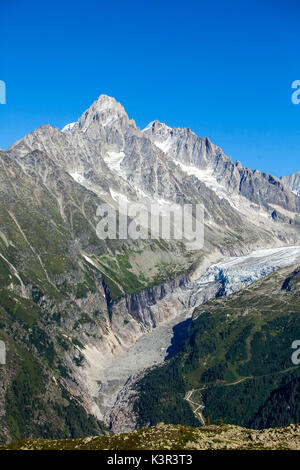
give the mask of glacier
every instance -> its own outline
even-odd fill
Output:
[[[223,286],[223,294],[226,295],[233,293],[278,269],[287,266],[295,264],[300,262],[300,246],[292,246],[290,247],[284,247],[258,250],[242,257],[230,258],[211,266],[205,275],[198,280],[199,285],[204,282],[221,282]]]
[[[194,309],[208,301],[220,296],[227,296],[244,288],[280,268],[300,263],[300,246],[289,246],[276,248],[257,250],[243,256],[226,258],[217,263],[210,266],[205,273],[184,283],[179,283],[175,290],[169,292],[165,297],[157,299],[154,305],[144,305],[145,311],[150,309],[154,317],[157,311],[162,311],[170,305],[175,306],[172,316],[161,322],[155,327],[137,337],[133,345],[123,351],[120,355],[103,360],[103,354],[100,350],[86,351],[86,361],[93,365],[94,381],[93,391],[95,395],[100,417],[110,426],[114,432],[127,432],[134,429],[134,421],[126,420],[120,424],[118,416],[121,408],[127,410],[128,400],[133,392],[135,382],[144,374],[146,370],[156,365],[161,364],[169,357],[172,350],[178,349],[176,342],[183,340],[187,325],[191,322]],[[182,330],[182,334],[178,335],[178,330]],[[86,379],[91,380],[87,374]]]

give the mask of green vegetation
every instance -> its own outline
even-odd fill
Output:
[[[27,326],[32,326],[37,319],[38,315],[34,304],[30,300],[24,299],[20,297],[16,294],[14,292],[3,289],[0,289],[0,308],[4,310],[11,318],[14,321],[19,321],[23,324]]]
[[[182,348],[178,354],[164,365],[150,371],[141,381],[139,385],[141,392],[139,400],[135,404],[135,410],[139,418],[139,425],[144,425],[148,422],[156,423],[163,415],[165,422],[195,425],[190,420],[184,406],[186,393],[192,389],[198,390],[204,407],[202,414],[203,418],[216,424],[221,418],[225,423],[257,428],[282,426],[300,421],[300,367],[293,364],[291,360],[292,351],[291,346],[293,341],[300,338],[300,275],[297,269],[285,268],[241,291],[226,298],[220,298],[198,308],[194,311],[194,320]],[[172,419],[171,403],[176,403],[177,412]],[[156,403],[162,404],[166,401],[165,411],[157,410]]]
[[[134,405],[134,410],[137,415],[137,422],[140,427],[146,424],[153,426],[160,422],[176,424],[183,424],[196,427],[199,423],[188,404],[184,399],[186,389],[184,380],[180,368],[180,364],[171,359],[166,367],[157,367],[147,373],[140,383],[139,392],[139,399]]]
[[[28,436],[55,438],[79,437],[91,434],[100,434],[107,431],[106,427],[92,416],[87,414],[77,398],[71,397],[67,391],[61,387],[55,388],[53,383],[49,382],[50,378],[44,366],[35,359],[31,353],[24,349],[17,347],[18,359],[15,375],[5,395],[5,403],[6,421],[9,428],[11,439],[23,439]]]
[[[167,253],[170,248],[163,240],[151,241],[145,242],[142,251],[140,247],[132,248],[124,246],[114,254],[114,256],[106,254],[100,257],[92,255],[91,258],[103,275],[104,280],[109,289],[112,301],[121,297],[124,293],[133,294],[150,287],[169,281],[179,275],[182,275],[187,272],[195,261],[202,253],[197,253],[185,252],[184,247],[178,242],[177,250],[181,249],[180,258],[174,256],[174,261],[170,255],[165,258],[169,261],[161,261],[162,254]],[[153,260],[157,260],[153,265],[152,269],[147,269]]]
[[[38,439],[34,438],[12,443],[0,448],[0,450],[110,450],[185,450],[258,450],[300,450],[300,425],[261,431],[251,430],[235,426],[230,426],[221,424],[205,426],[200,428],[175,425],[167,425],[161,422],[155,427],[136,430],[130,433],[116,435],[92,436],[79,439],[52,440]],[[182,463],[188,463],[188,458]]]

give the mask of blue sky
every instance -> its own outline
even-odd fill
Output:
[[[153,0],[67,1],[1,0],[1,45],[0,80],[5,80],[7,88],[7,105],[0,105],[0,147],[4,149],[28,132],[44,123],[59,127],[75,120],[102,93],[113,96],[124,105],[129,115],[143,128],[152,120],[157,119],[172,126],[189,127],[200,136],[207,136],[235,160],[241,160],[245,166],[269,172],[278,176],[300,170],[300,106],[291,103],[292,82],[300,78],[300,33],[299,22],[300,4],[298,0],[249,1],[245,0]]]

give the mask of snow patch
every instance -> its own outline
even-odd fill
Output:
[[[172,138],[170,137],[168,137],[165,141],[161,142],[156,141],[155,144],[158,148],[159,148],[165,153],[167,153],[170,149],[172,145]]]
[[[195,176],[209,188],[213,190],[217,195],[221,199],[226,199],[234,209],[238,210],[238,209],[230,197],[230,195],[222,185],[218,183],[216,179],[212,174],[212,169],[200,169],[194,166],[187,165],[180,162],[176,160],[176,162],[181,168],[184,172],[191,176]]]
[[[70,123],[64,126],[62,130],[62,132],[68,131],[72,131],[70,130],[75,126],[76,122],[72,122],[74,123]]]
[[[102,120],[101,124],[104,128],[105,127],[113,122],[117,120],[117,117],[109,117],[107,119],[103,120]]]
[[[125,173],[121,168],[121,164],[125,156],[125,154],[123,151],[119,152],[114,152],[110,151],[104,156],[104,160],[110,169],[122,177],[126,177]]]
[[[112,198],[115,201],[119,203],[120,202],[124,202],[128,203],[130,202],[127,196],[122,193],[115,191],[114,190],[110,188],[109,190]]]
[[[263,208],[253,204],[246,198],[238,194],[229,193],[223,185],[218,182],[216,178],[212,173],[212,169],[200,169],[194,166],[187,165],[175,160],[176,162],[184,172],[191,176],[195,176],[217,195],[220,199],[224,199],[239,213],[255,223],[265,223],[267,219],[271,219],[269,212],[263,212]]]
[[[78,183],[85,188],[93,192],[98,196],[102,198],[103,197],[105,196],[105,193],[98,188],[100,187],[94,184],[90,181],[79,171],[75,171],[69,173],[72,178]]]
[[[98,266],[91,258],[84,254],[82,254],[82,255],[86,261],[92,265],[94,267],[99,270],[99,267]]]
[[[172,128],[165,124],[157,121],[152,121],[141,131],[143,132],[147,131],[147,130],[152,128],[154,123],[157,122],[159,126],[160,129],[163,129],[171,131],[172,129]]]

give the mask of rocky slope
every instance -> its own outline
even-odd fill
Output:
[[[19,158],[34,150],[45,151],[52,160],[66,171],[79,183],[111,204],[116,203],[121,198],[150,204],[154,202],[162,204],[175,203],[202,203],[205,209],[206,231],[206,250],[217,249],[222,253],[235,248],[241,251],[250,246],[264,246],[270,238],[276,243],[276,239],[295,242],[298,236],[298,214],[300,206],[300,199],[284,187],[279,180],[268,175],[241,168],[233,163],[223,152],[206,138],[201,139],[188,129],[171,129],[164,125],[156,122],[141,132],[128,117],[123,107],[112,98],[101,95],[97,101],[74,123],[63,131],[49,126],[43,126],[14,144],[7,150],[12,157]]]
[[[0,450],[300,450],[300,425],[292,425],[282,428],[259,431],[247,429],[236,426],[221,425],[207,426],[199,428],[191,428],[183,426],[166,425],[161,423],[154,427],[143,429],[126,434],[102,437],[94,436],[78,439],[60,441],[54,440],[30,439],[13,443],[1,448]]]
[[[298,196],[300,195],[300,173],[298,172],[294,173],[293,173],[287,176],[283,176],[282,175],[281,180],[285,186],[291,190],[292,192]]]
[[[171,128],[155,120],[142,131],[160,148],[169,156],[175,160],[184,171],[197,177],[216,192],[218,196],[227,200],[236,209],[244,214],[251,212],[253,216],[253,210],[266,212],[271,216],[274,210],[285,220],[289,212],[294,221],[293,212],[299,212],[299,198],[288,190],[289,186],[285,187],[279,179],[268,174],[255,170],[251,170],[242,166],[241,162],[234,163],[220,148],[216,146],[206,137],[200,138],[189,129],[183,129]]]

